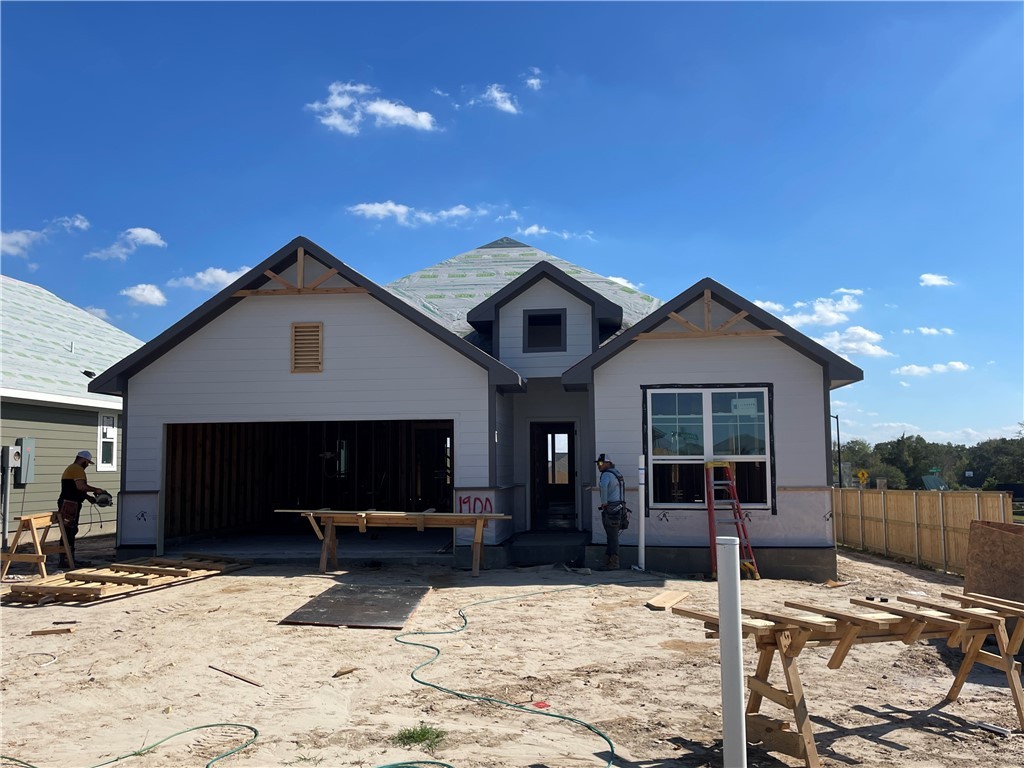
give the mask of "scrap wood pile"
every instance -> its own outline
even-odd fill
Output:
[[[3,602],[40,603],[59,601],[90,602],[148,589],[154,589],[249,567],[251,562],[216,556],[188,555],[180,559],[153,557],[128,560],[97,568],[82,568],[36,580],[11,584],[10,591],[3,595]]]

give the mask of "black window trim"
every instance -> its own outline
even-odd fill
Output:
[[[567,311],[565,307],[556,309],[523,309],[523,354],[553,352],[565,352],[567,348]],[[530,318],[540,316],[558,316],[560,320],[561,338],[560,346],[542,347],[531,347],[528,342],[529,338],[529,324]]]

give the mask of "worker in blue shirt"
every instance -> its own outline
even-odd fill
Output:
[[[616,570],[620,568],[619,547],[619,536],[626,507],[624,497],[624,482],[622,474],[616,469],[614,463],[602,453],[597,460],[597,466],[600,473],[599,487],[600,491],[600,508],[607,541],[605,561],[602,570]]]

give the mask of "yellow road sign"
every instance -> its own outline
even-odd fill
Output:
[[[856,474],[861,483],[862,484],[866,483],[870,474],[867,471],[862,469]]]

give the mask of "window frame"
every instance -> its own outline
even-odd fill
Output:
[[[118,432],[118,418],[116,413],[97,412],[97,446],[96,461],[94,467],[96,472],[116,472],[118,467],[117,458]],[[104,443],[111,443],[111,462],[103,462],[103,449]]]
[[[567,309],[563,308],[541,309],[523,309],[523,331],[522,345],[524,354],[540,353],[563,352],[567,351]],[[529,344],[530,317],[557,316],[560,320],[560,346],[534,347]]]
[[[773,385],[769,383],[745,383],[729,384],[713,383],[709,384],[670,384],[642,386],[643,398],[642,416],[643,444],[650,475],[646,491],[648,508],[654,510],[706,510],[706,500],[698,502],[654,502],[655,470],[657,466],[686,465],[698,465],[703,475],[704,463],[710,461],[723,461],[739,463],[761,460],[765,462],[765,502],[741,502],[743,509],[770,510],[772,515],[777,514],[774,442],[774,408]],[[714,424],[712,405],[714,394],[760,392],[764,396],[765,448],[764,454],[742,454],[714,455]],[[654,450],[654,438],[652,396],[656,394],[679,394],[700,392],[702,406],[701,415],[702,423],[703,453],[699,455],[655,455]]]

